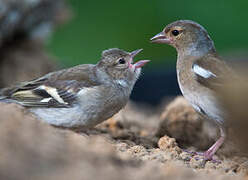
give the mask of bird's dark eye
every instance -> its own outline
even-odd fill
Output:
[[[178,36],[180,32],[177,30],[173,30],[172,33],[174,36]]]
[[[125,64],[126,62],[124,58],[120,58],[122,59],[119,59],[119,64]]]

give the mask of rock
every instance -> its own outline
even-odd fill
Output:
[[[206,121],[197,113],[195,111],[189,103],[182,97],[178,97],[173,101],[168,105],[167,105],[161,115],[160,120],[161,118],[160,124],[158,130],[156,134],[159,137],[163,137],[161,136],[167,135],[176,139],[180,146],[184,148],[186,147],[193,146],[199,149],[205,149],[214,143],[214,139],[216,136],[216,128],[212,126]]]
[[[207,161],[203,158],[200,156],[194,156],[189,162],[190,167],[197,169],[200,168],[204,168]]]
[[[19,42],[19,43],[12,46],[6,47],[2,53],[0,53],[1,60],[0,73],[0,87],[5,87],[10,86],[18,82],[27,81],[41,76],[57,69],[57,67],[54,59],[49,56],[45,53],[43,45],[36,43],[32,41]]]
[[[191,154],[186,152],[183,152],[180,154],[180,158],[184,161],[190,161],[192,159],[192,155]]]
[[[0,0],[0,74],[0,88],[5,87],[17,82],[30,80],[43,75],[56,69],[56,67],[54,59],[48,56],[44,49],[44,44],[57,25],[63,23],[69,16],[64,0]]]
[[[173,149],[173,148],[177,147],[177,144],[175,139],[174,138],[170,138],[167,136],[163,136],[165,137],[160,138],[158,142],[158,145],[161,150]]]
[[[0,23],[0,47],[4,46],[5,44],[18,39],[38,39],[43,42],[47,36],[49,36],[56,24],[60,23],[65,20],[68,15],[68,11],[63,0],[0,0],[0,18],[1,16]]]

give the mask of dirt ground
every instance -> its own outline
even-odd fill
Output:
[[[220,150],[215,158],[219,160],[219,163],[211,161],[205,161],[199,157],[199,159],[184,151],[185,149],[190,150],[202,150],[207,148],[217,138],[218,133],[215,127],[202,119],[196,114],[182,97],[179,97],[164,108],[160,108],[161,116],[158,110],[152,110],[151,108],[129,103],[125,109],[109,120],[86,132],[59,129],[39,121],[29,113],[25,109],[13,104],[0,104],[0,155],[0,175],[1,179],[90,179],[118,179],[122,180],[131,179],[153,179],[157,180],[164,179],[233,179],[247,179],[247,172],[248,162],[246,157],[239,157],[234,149],[232,144],[227,141],[224,147]]]

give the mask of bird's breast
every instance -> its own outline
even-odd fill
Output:
[[[115,88],[109,87],[95,87],[97,88],[89,89],[82,89],[79,93],[79,99],[82,111],[81,120],[85,122],[88,125],[93,126],[111,117],[115,114],[126,105],[127,102],[129,97]]]
[[[197,82],[194,78],[194,74],[192,70],[192,67],[193,61],[188,61],[180,59],[179,59],[177,63],[177,77],[180,89],[183,95],[188,102],[192,105],[194,109],[201,113],[205,115],[210,119],[218,123],[219,124],[223,124],[224,120],[224,113],[216,98],[215,97],[214,93],[209,89],[203,86]]]

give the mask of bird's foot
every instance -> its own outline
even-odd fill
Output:
[[[213,155],[210,155],[207,151],[203,153],[198,153],[197,155],[199,156],[195,157],[193,157],[197,160],[201,160],[202,159],[206,161],[212,161],[210,162],[219,164],[222,162],[220,160],[213,158]]]
[[[205,152],[198,152],[186,150],[182,150],[185,152],[191,155],[191,158],[193,158],[198,161],[199,160],[203,159],[205,161],[210,161],[214,163],[219,163],[217,164],[221,163],[221,161],[217,159],[214,159],[213,157],[214,155],[212,151],[210,150],[209,150]]]
[[[197,155],[202,156],[203,156],[203,154],[205,153],[201,152],[192,151],[184,149],[182,150],[187,153],[192,155],[193,156]]]

